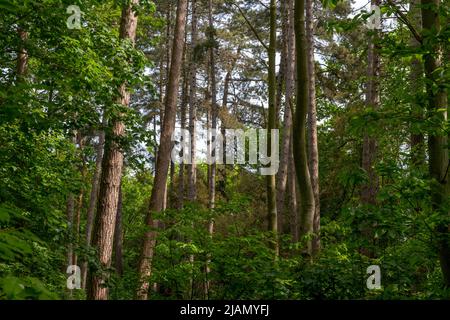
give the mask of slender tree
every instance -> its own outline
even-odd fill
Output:
[[[296,109],[295,113],[293,132],[293,148],[295,163],[295,168],[297,177],[300,196],[299,211],[300,220],[299,237],[306,237],[306,252],[309,256],[312,250],[311,237],[313,233],[313,223],[315,208],[314,193],[308,166],[307,147],[306,124],[306,118],[308,111],[308,70],[307,47],[305,24],[305,0],[295,0],[295,31],[296,47],[297,79]]]
[[[368,178],[367,182],[363,185],[361,192],[361,199],[363,203],[370,204],[375,204],[379,186],[379,179],[375,171],[374,167],[377,154],[377,140],[370,132],[366,131],[363,138],[362,163],[362,168],[366,173]],[[380,63],[379,48],[378,47],[379,31],[376,29],[370,31],[368,54],[367,79],[366,94],[366,108],[373,110],[377,110],[379,108],[380,100],[379,83]],[[371,0],[371,5],[380,6],[380,0]]]
[[[149,284],[149,279],[151,275],[152,262],[156,240],[156,233],[153,229],[155,225],[153,217],[153,213],[162,211],[164,200],[164,192],[167,181],[168,170],[170,163],[171,148],[172,144],[171,138],[175,128],[177,97],[178,99],[178,91],[185,37],[185,28],[188,4],[187,0],[179,0],[178,2],[172,50],[171,64],[165,100],[165,111],[157,158],[157,167],[150,200],[150,204],[145,222],[149,229],[145,232],[142,249],[141,258],[139,264],[139,268],[140,284],[137,293],[137,297],[142,300],[146,300],[148,296]]]
[[[123,164],[123,154],[117,140],[124,135],[125,128],[124,123],[119,119],[115,119],[111,125],[111,129],[106,136],[105,141],[104,157],[102,163],[102,169],[99,192],[99,198],[97,210],[97,214],[95,220],[92,245],[97,249],[97,256],[100,262],[102,268],[110,268],[113,246],[113,241],[119,195],[119,191]],[[134,9],[138,4],[140,0],[131,0],[128,4],[123,7],[122,12],[119,35],[121,40],[135,42],[137,23],[138,19]],[[90,273],[87,291],[87,298],[93,300],[104,300],[108,299],[108,289],[104,285],[106,279],[108,274],[102,270],[96,270]],[[130,101],[130,94],[127,88],[126,82],[119,87],[120,96],[118,101],[124,106],[128,106]]]
[[[317,124],[316,90],[315,84],[315,71],[314,46],[314,0],[305,0],[306,35],[307,47],[308,71],[308,141],[309,165],[311,180],[314,196],[315,210],[314,208],[313,226],[314,236],[312,244],[312,248],[313,254],[317,254],[320,249],[320,199],[319,176],[319,152],[318,147]]]
[[[198,27],[197,4],[196,0],[192,0],[191,5],[191,37],[190,52],[189,83],[189,129],[191,137],[191,163],[188,167],[188,198],[190,202],[196,200],[197,194],[196,183],[197,185],[196,147],[196,138],[197,130],[196,126],[197,120],[197,72],[196,53],[195,49],[198,41]]]
[[[424,106],[417,102],[424,91],[422,79],[424,72],[423,65],[419,59],[415,57],[412,58],[410,69],[410,87],[415,99],[412,103],[411,109],[412,107],[411,113],[414,123],[412,123],[410,142],[411,154],[411,161],[414,166],[422,166],[425,162],[425,146],[423,133],[414,128],[415,124],[423,120],[423,116]],[[410,0],[409,7],[409,20],[414,28],[419,32],[421,32],[422,26],[420,6],[420,0]],[[417,50],[420,46],[420,42],[411,34],[410,41],[410,45]]]
[[[276,35],[277,29],[277,13],[276,0],[270,0],[270,40],[268,52],[269,59],[268,74],[269,105],[268,128],[268,154],[270,154],[274,151],[270,148],[272,144],[271,129],[277,129],[276,104],[276,43],[277,39]],[[276,188],[276,174],[272,175],[268,175],[267,178],[268,216],[268,221],[269,231],[271,231],[273,235],[273,246],[275,250],[275,255],[278,256],[279,247],[278,242],[278,224],[277,211]]]
[[[105,139],[105,134],[102,128],[98,135],[98,144],[96,147],[96,155],[95,170],[92,179],[91,189],[88,208],[86,221],[85,240],[86,246],[89,248],[91,244],[93,224],[94,224],[95,210],[97,202],[99,185],[103,155]],[[81,271],[82,275],[82,288],[85,289],[86,287],[88,264],[85,260],[82,265]]]

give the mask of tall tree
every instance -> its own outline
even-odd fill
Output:
[[[446,132],[441,129],[443,125],[447,120],[447,111],[448,107],[447,94],[444,87],[439,82],[439,73],[435,71],[442,67],[442,48],[436,41],[436,37],[439,33],[441,29],[441,24],[439,14],[440,0],[422,0],[421,3],[422,22],[424,38],[424,44],[428,49],[424,59],[425,74],[427,79],[426,84],[426,88],[428,99],[428,106],[429,112],[439,119],[439,128],[430,132],[428,138],[429,170],[433,183],[431,192],[433,209],[440,213],[440,221],[437,227],[437,235],[441,267],[446,287],[450,287],[450,248],[448,198],[449,193],[448,172],[449,163],[448,148],[448,137]]]
[[[92,239],[92,231],[94,222],[95,212],[95,208],[97,203],[99,184],[101,173],[101,168],[103,156],[104,147],[105,139],[105,134],[103,129],[99,132],[98,137],[99,141],[96,147],[96,155],[95,170],[92,178],[91,189],[88,208],[86,221],[85,240],[86,245],[89,249]],[[82,288],[85,289],[86,287],[88,264],[86,260],[82,265],[81,271],[82,275]],[[104,123],[106,125],[105,120]]]
[[[378,28],[370,31],[368,54],[367,79],[366,94],[366,108],[372,110],[378,110],[380,102],[379,81],[380,68],[379,41],[379,33]],[[379,180],[374,167],[377,154],[377,140],[370,132],[366,131],[363,138],[362,163],[362,168],[366,173],[368,178],[361,191],[361,200],[367,204],[375,204],[379,186]],[[372,6],[380,6],[381,0],[371,0]]]
[[[308,66],[307,47],[305,20],[305,0],[295,0],[295,31],[296,47],[297,79],[296,109],[295,113],[293,132],[293,148],[295,163],[295,168],[297,177],[300,196],[299,210],[300,216],[300,224],[299,237],[306,237],[306,253],[311,256],[312,244],[310,239],[313,232],[313,223],[315,208],[314,194],[308,165],[307,148],[306,123],[306,118],[308,111]]]
[[[292,128],[293,97],[295,84],[294,85],[295,63],[295,38],[293,20],[293,0],[283,0],[282,5],[283,21],[282,26],[283,48],[281,53],[284,58],[284,74],[283,72],[285,87],[285,102],[283,128],[280,159],[280,166],[278,174],[277,187],[277,210],[279,218],[278,228],[280,233],[284,232],[285,221],[287,221],[285,215],[287,211],[286,198],[286,192],[288,180],[289,163],[292,156],[290,147]]]
[[[114,233],[123,163],[123,155],[118,140],[125,134],[125,127],[123,121],[116,119],[111,124],[111,130],[107,133],[106,138],[99,192],[99,198],[94,227],[93,240],[92,244],[97,250],[97,255],[102,268],[110,268],[112,254]],[[124,5],[122,11],[119,36],[122,41],[130,41],[134,44],[136,36],[136,32],[138,19],[134,10],[140,0],[131,0],[128,4]],[[90,273],[87,293],[88,299],[97,300],[104,300],[108,299],[108,288],[103,286],[108,274],[102,270],[98,270]],[[128,106],[130,101],[130,94],[127,88],[127,84],[125,81],[119,88],[120,97],[118,102],[124,106]]]
[[[210,48],[209,49],[209,76],[211,88],[211,128],[217,135],[217,125],[218,111],[217,98],[216,61],[215,38],[215,31],[213,17],[213,4],[212,0],[208,0],[208,28]],[[216,195],[216,168],[217,170],[216,161],[216,137],[213,135],[208,143],[212,145],[211,154],[212,163],[210,164],[208,172],[209,172],[208,182],[209,188],[209,193],[208,202],[210,211],[215,209]],[[204,283],[204,294],[205,298],[209,296],[210,281],[208,279],[208,274],[210,270],[209,266],[210,260],[209,254],[205,266],[206,281]],[[214,220],[213,218],[209,221],[208,228],[208,234],[212,237],[214,230]]]
[[[196,200],[197,194],[197,190],[196,186],[197,182],[196,149],[197,119],[197,77],[196,48],[198,40],[198,27],[197,4],[196,0],[192,0],[191,5],[191,42],[190,46],[189,83],[189,128],[191,139],[191,163],[188,167],[188,198],[190,202]]]
[[[306,20],[306,34],[307,48],[308,70],[308,137],[309,165],[311,180],[314,196],[314,201],[315,207],[314,211],[313,224],[314,237],[312,243],[312,250],[315,255],[320,249],[320,199],[319,176],[319,157],[317,129],[317,117],[315,71],[314,44],[314,0],[305,0]]]
[[[188,2],[187,0],[178,0],[176,18],[172,51],[171,64],[165,100],[165,112],[161,134],[157,158],[157,167],[150,200],[150,204],[145,221],[148,228],[154,228],[154,224],[153,213],[159,212],[163,209],[164,197],[164,192],[167,181],[168,169],[170,164],[170,160],[172,141],[172,135],[175,129],[176,111],[179,83],[185,38],[185,30]],[[141,256],[139,264],[139,270],[140,284],[137,293],[137,297],[141,300],[146,300],[148,296],[149,284],[149,278],[151,275],[152,262],[156,240],[156,234],[154,230],[146,230],[144,237]]]
[[[271,129],[277,129],[276,103],[276,53],[277,39],[276,35],[277,29],[277,13],[276,0],[271,0],[269,9],[270,11],[270,39],[268,53],[269,58],[268,75],[269,106],[268,125],[268,137],[267,141],[268,145],[268,154],[272,154],[272,142]],[[279,247],[278,242],[278,226],[276,190],[276,175],[267,175],[268,219],[269,230],[273,235],[273,246],[275,250],[275,255],[278,256]]]

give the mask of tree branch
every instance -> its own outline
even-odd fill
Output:
[[[412,24],[407,17],[396,5],[392,0],[386,0],[389,5],[393,8],[399,20],[403,22],[408,28],[411,32],[416,40],[420,43],[421,43],[422,45],[423,41],[422,37]]]
[[[248,25],[252,32],[253,32],[257,39],[266,50],[269,51],[269,47],[263,42],[257,31],[248,19],[245,14],[242,10],[237,4],[233,3],[233,5],[237,8],[244,19]]]

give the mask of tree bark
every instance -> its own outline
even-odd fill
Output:
[[[216,132],[217,128],[218,109],[217,100],[216,68],[216,56],[215,47],[211,46],[209,49],[210,61],[210,76],[209,76],[211,87],[211,129]],[[209,197],[208,201],[211,212],[215,209],[216,193],[216,160],[215,137],[210,137],[209,144],[213,147],[211,151],[211,157],[213,160],[209,167]],[[215,32],[213,18],[213,9],[212,0],[208,0],[208,7],[209,39],[211,44],[214,44],[215,40]],[[208,279],[208,275],[210,271],[209,265],[210,263],[210,256],[208,253],[205,266],[205,272],[204,295],[206,299],[209,295],[210,283]],[[208,233],[211,238],[214,232],[214,219],[211,219],[208,224]]]
[[[16,71],[16,73],[18,81],[22,81],[26,74],[28,69],[28,52],[26,48],[25,43],[28,39],[28,33],[23,29],[19,27],[18,31],[19,39],[20,37],[20,42],[17,60]]]
[[[182,130],[186,130],[186,121],[187,117],[186,117],[188,101],[189,100],[188,93],[189,88],[188,73],[185,67],[183,67],[183,85],[180,110],[180,125]],[[185,178],[186,164],[181,163],[179,169],[178,197],[178,209],[182,209],[184,207],[185,191]],[[187,65],[186,64],[186,31],[185,34],[185,43],[183,57],[183,66]]]
[[[297,243],[299,240],[299,224],[297,192],[297,182],[295,168],[295,164],[293,156],[293,141],[292,130],[291,132],[289,160],[287,192],[288,196],[288,204],[290,212],[290,231],[292,238],[293,243]]]
[[[171,140],[175,127],[177,98],[183,53],[185,29],[187,10],[187,0],[179,0],[178,3],[172,53],[171,64],[165,104],[165,112],[160,141],[160,146],[158,151],[156,172],[151,196],[150,200],[150,204],[146,219],[146,225],[150,228],[154,228],[153,212],[159,212],[163,209],[164,195],[170,161],[172,141]],[[142,249],[142,253],[139,266],[140,285],[137,292],[137,297],[141,300],[145,300],[148,298],[149,280],[151,273],[152,262],[156,240],[156,233],[153,229],[145,232]]]
[[[96,162],[95,169],[92,180],[92,184],[87,215],[85,238],[86,246],[89,248],[91,244],[92,236],[92,230],[94,221],[95,213],[95,207],[97,203],[99,185],[103,155],[105,139],[105,134],[102,128],[98,135],[99,137],[99,142],[97,146],[96,155]],[[82,288],[85,289],[86,288],[87,274],[88,268],[88,264],[85,260],[82,265],[81,271],[82,275]],[[107,124],[104,122],[105,126]]]
[[[112,130],[106,137],[104,156],[102,164],[102,171],[99,192],[99,199],[94,227],[93,240],[93,245],[97,250],[97,255],[102,268],[109,268],[111,264],[111,259],[113,247],[113,240],[116,218],[119,194],[123,163],[123,154],[117,140],[124,135],[125,130],[124,123],[120,120],[115,120],[112,124]],[[139,0],[133,0],[127,5],[123,7],[119,35],[121,40],[129,40],[133,43],[135,42],[137,23],[138,19],[133,9],[134,6],[138,5]],[[89,300],[104,300],[108,299],[108,289],[103,285],[108,276],[107,272],[103,272],[103,270],[95,270],[98,272],[90,272],[87,295]],[[123,83],[119,89],[120,96],[119,101],[123,106],[128,106],[130,101],[130,94],[127,90],[127,84]]]
[[[316,103],[315,72],[314,43],[314,19],[313,8],[314,0],[306,0],[305,4],[306,14],[306,28],[308,71],[308,125],[308,137],[309,141],[308,145],[309,157],[309,165],[311,180],[314,196],[314,203],[315,205],[313,221],[313,229],[314,235],[312,243],[312,252],[315,256],[320,250],[320,199],[319,176],[319,156],[317,130],[317,110]]]
[[[276,104],[276,40],[277,42],[276,33],[277,29],[276,8],[276,0],[270,0],[270,40],[268,54],[269,58],[268,79],[269,100],[268,133],[267,142],[268,144],[267,148],[268,154],[272,154],[271,146],[272,144],[271,129],[277,129]],[[278,234],[277,202],[276,195],[276,174],[272,175],[268,175],[267,178],[268,216],[268,228],[273,237],[272,241],[273,248],[275,252],[275,257],[277,257],[279,253]]]
[[[196,187],[197,181],[196,150],[196,140],[197,104],[197,68],[195,50],[198,41],[197,20],[197,5],[196,0],[192,0],[191,6],[192,10],[191,31],[191,41],[190,50],[191,48],[189,73],[190,81],[189,85],[190,89],[189,96],[189,129],[191,137],[191,163],[188,167],[188,197],[189,201],[195,201],[197,197],[197,192]]]
[[[123,206],[122,193],[122,186],[120,186],[119,193],[119,198],[118,202],[116,222],[114,236],[115,260],[115,268],[116,272],[119,276],[123,276],[123,227],[122,222],[123,224],[122,213]]]
[[[292,157],[290,146],[292,127],[293,98],[294,86],[295,52],[294,53],[295,38],[293,26],[293,0],[283,0],[282,4],[283,20],[283,41],[284,43],[282,53],[284,57],[284,72],[285,94],[284,123],[280,160],[280,166],[277,178],[277,200],[278,222],[278,227],[281,233],[284,232],[286,208],[288,207],[285,202],[286,198],[286,191],[288,180],[288,166],[291,155]]]
[[[306,237],[305,253],[310,256],[312,252],[311,236],[313,233],[313,221],[315,209],[314,193],[308,166],[306,127],[306,118],[308,111],[308,85],[307,46],[305,24],[305,0],[295,0],[295,25],[296,47],[297,75],[297,80],[296,109],[294,121],[293,140],[293,146],[296,172],[300,196],[300,202],[299,207],[300,219],[299,238]]]

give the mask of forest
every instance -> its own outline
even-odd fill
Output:
[[[450,88],[450,0],[0,0],[0,300],[450,300],[450,124],[447,117]]]

